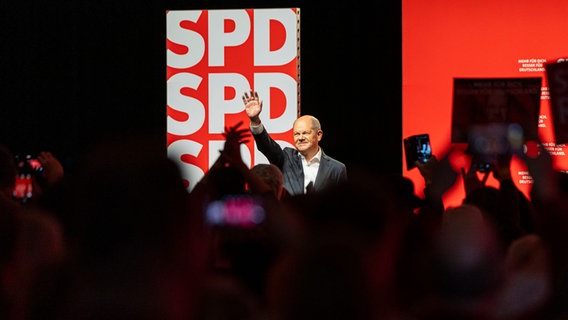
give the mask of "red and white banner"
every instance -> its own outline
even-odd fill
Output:
[[[245,126],[250,125],[245,113],[242,95],[252,89],[258,92],[263,104],[261,120],[272,137],[282,145],[292,146],[292,126],[299,113],[300,84],[299,80],[300,8],[278,8],[272,9],[188,10],[166,12],[167,28],[167,133],[168,157],[178,162],[188,190],[192,189],[218,157],[224,143],[224,128],[243,121]],[[268,163],[267,159],[256,149],[252,137],[249,143],[242,146],[241,153],[245,162],[251,166],[258,163]]]

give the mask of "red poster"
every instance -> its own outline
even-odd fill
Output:
[[[435,0],[430,1],[414,0],[402,0],[402,62],[403,66],[402,127],[401,145],[404,137],[425,133],[429,133],[433,155],[439,156],[452,147],[453,87],[455,78],[542,78],[540,109],[538,116],[538,135],[545,145],[553,154],[555,166],[562,170],[568,170],[568,157],[565,145],[555,145],[549,92],[545,67],[549,63],[554,63],[568,57],[568,42],[562,40],[564,31],[568,29],[568,8],[564,0],[553,0],[537,3],[533,0],[507,0],[499,1],[485,0],[473,1]],[[511,166],[515,184],[528,197],[533,181],[522,162],[514,160]],[[455,185],[444,197],[445,207],[460,204],[465,194],[462,181],[460,177]],[[403,164],[403,175],[413,180],[418,194],[422,195],[424,181],[417,169],[406,170]],[[488,181],[488,185],[497,185],[497,181],[491,176]],[[455,166],[463,166],[465,162],[459,163]]]
[[[300,8],[277,9],[248,9],[168,11],[166,15],[167,31],[166,47],[167,51],[167,132],[168,156],[178,162],[188,189],[192,189],[218,157],[224,143],[223,133],[226,126],[230,126],[242,121],[248,126],[249,122],[244,110],[242,94],[255,89],[263,101],[262,121],[272,137],[282,145],[292,145],[292,126],[299,113],[299,94],[300,90],[299,73],[299,34]],[[256,148],[252,138],[249,144],[242,147],[241,153],[245,162],[251,166],[258,163],[268,163],[266,159]]]

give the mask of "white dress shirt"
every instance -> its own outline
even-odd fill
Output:
[[[300,156],[302,163],[304,175],[304,192],[307,193],[307,187],[311,181],[312,183],[312,188],[315,183],[316,178],[319,168],[321,157],[321,149],[320,147],[315,156],[308,162],[304,156],[300,154]]]

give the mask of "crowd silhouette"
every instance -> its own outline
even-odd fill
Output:
[[[259,164],[249,169],[240,156],[240,145],[251,140],[251,132],[240,123],[225,129],[225,143],[216,161],[191,191],[185,187],[177,164],[168,158],[159,138],[133,135],[101,142],[82,154],[71,172],[65,170],[56,156],[47,151],[37,155],[43,167],[32,199],[23,204],[12,197],[17,169],[12,151],[0,147],[0,319],[195,319],[200,320],[251,319],[281,320],[316,319],[476,319],[499,320],[564,319],[568,318],[568,257],[564,251],[568,233],[568,176],[553,167],[550,154],[543,147],[536,157],[522,157],[534,181],[529,198],[519,191],[511,179],[510,156],[504,156],[491,166],[491,171],[480,174],[472,167],[455,170],[450,161],[454,148],[416,165],[425,181],[424,197],[418,197],[412,181],[398,174],[378,175],[359,168],[350,168],[349,179],[312,193],[291,195],[283,188],[282,173],[275,165]],[[467,194],[459,206],[444,208],[443,194],[460,182]],[[500,182],[498,187],[485,186],[485,179],[490,173]]]

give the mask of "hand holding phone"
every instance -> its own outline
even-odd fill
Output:
[[[12,194],[14,198],[23,203],[29,202],[32,198],[34,190],[33,185],[34,185],[33,180],[40,176],[43,169],[41,162],[37,160],[37,158],[29,154],[24,155],[16,155],[15,159],[17,170],[15,185]]]
[[[514,155],[521,156],[525,150],[525,143],[522,129],[519,125],[511,124],[494,124],[475,125],[470,128],[468,134],[468,152],[472,155],[472,159],[474,167],[478,172],[488,172],[492,170],[492,165],[501,158],[506,157],[510,157]]]

